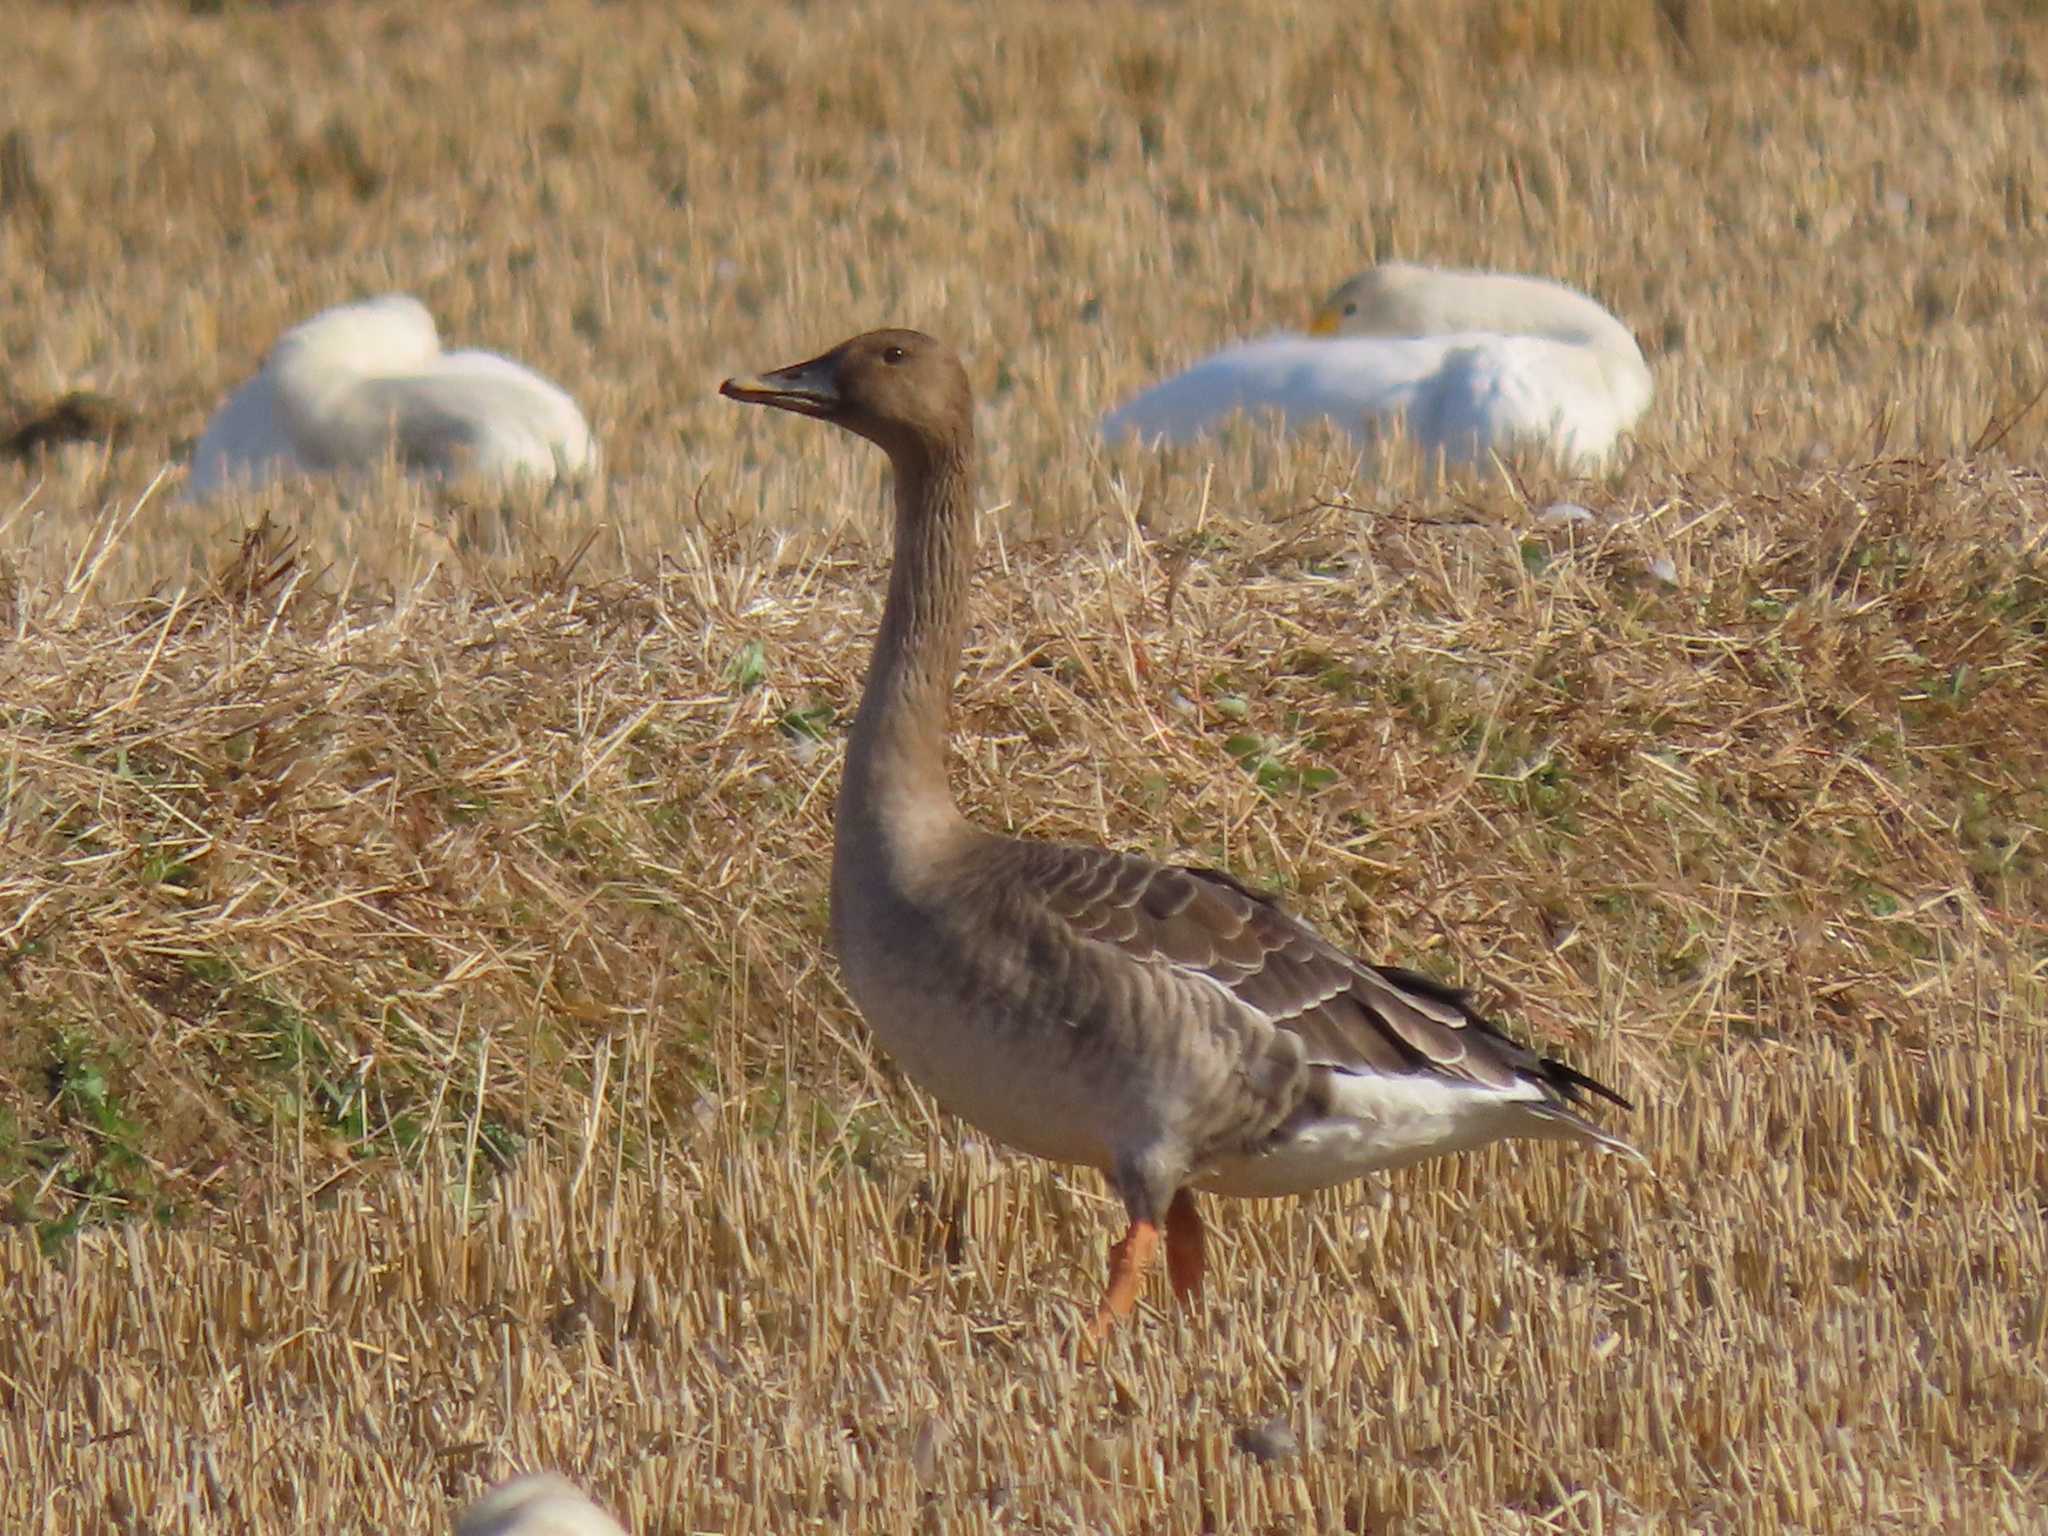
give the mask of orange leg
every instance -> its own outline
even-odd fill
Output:
[[[1193,1193],[1186,1188],[1176,1193],[1168,1211],[1166,1225],[1167,1266],[1176,1297],[1184,1303],[1193,1303],[1201,1294],[1205,1270],[1205,1232]]]
[[[1159,1228],[1150,1221],[1133,1221],[1125,1237],[1111,1249],[1108,1286],[1089,1331],[1090,1340],[1101,1342],[1114,1322],[1130,1313],[1134,1307],[1142,1285],[1144,1273],[1150,1263],[1158,1243]]]

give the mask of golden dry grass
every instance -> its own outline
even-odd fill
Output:
[[[0,381],[23,404],[95,389],[136,413],[127,436],[0,465],[0,1256],[0,1530],[435,1530],[490,1477],[539,1464],[574,1474],[640,1531],[2028,1531],[2048,1496],[2048,506],[2042,413],[2015,414],[2048,374],[2038,6],[1509,5],[1068,10],[1064,7],[31,9],[17,18],[0,156]],[[1116,1222],[1097,1185],[963,1138],[874,1053],[821,948],[830,801],[881,572],[871,455],[710,399],[711,383],[886,319],[921,324],[968,346],[986,407],[984,596],[958,711],[962,799],[988,822],[1227,864],[1370,953],[1478,982],[1518,1029],[1632,1091],[1654,1178],[1550,1148],[1502,1149],[1306,1201],[1215,1210],[1224,1274],[1198,1318],[1149,1311],[1090,1366],[1070,1346]],[[1281,324],[1373,253],[1547,271],[1591,287],[1644,333],[1661,390],[1631,464],[1577,483],[1536,464],[1438,487],[1415,464],[1244,431],[1215,453],[1094,449],[1092,418],[1152,373],[1243,332]],[[452,336],[525,356],[582,398],[607,442],[609,482],[592,502],[551,504],[513,557],[446,564],[430,491],[314,487],[195,510],[145,488],[282,325],[324,303],[394,285],[422,293]]]

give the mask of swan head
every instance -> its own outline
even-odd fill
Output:
[[[1414,292],[1429,276],[1441,280],[1459,275],[1435,272],[1403,263],[1385,263],[1357,273],[1334,290],[1317,309],[1307,330],[1317,336],[1385,336],[1418,334],[1412,313]]]
[[[274,371],[303,370],[333,376],[407,371],[429,365],[440,353],[438,334],[431,314],[419,300],[405,294],[391,294],[328,309],[290,329],[274,345],[265,364]]]
[[[1364,270],[1340,285],[1321,305],[1310,322],[1309,334],[1322,337],[1419,337],[1479,332],[1541,337],[1610,351],[1641,369],[1641,352],[1628,328],[1589,296],[1552,280],[1509,273],[1437,268],[1405,262],[1387,262]]]
[[[908,329],[886,329],[855,336],[813,359],[762,374],[726,379],[719,390],[724,397],[826,420],[880,445],[893,458],[907,453],[931,456],[972,439],[972,395],[965,371],[952,349],[928,335]]]

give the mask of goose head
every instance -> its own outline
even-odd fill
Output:
[[[728,378],[720,387],[725,397],[826,420],[877,444],[894,458],[931,457],[972,439],[972,397],[965,370],[951,349],[928,335],[909,329],[884,329],[857,336],[812,359],[763,374]]]

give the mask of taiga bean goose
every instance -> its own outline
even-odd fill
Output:
[[[1277,413],[1291,429],[1324,419],[1367,433],[1397,415],[1418,447],[1460,462],[1525,443],[1547,447],[1568,468],[1593,468],[1608,458],[1651,399],[1652,381],[1636,341],[1619,320],[1589,297],[1555,282],[1523,276],[1386,263],[1351,278],[1324,301],[1305,335],[1277,335],[1227,348],[1143,392],[1104,418],[1104,436],[1184,442],[1213,431],[1236,413]]]
[[[324,311],[286,332],[272,347],[261,368],[215,412],[195,450],[185,495],[201,501],[238,485],[257,486],[282,476],[372,468],[392,451],[403,466],[429,474],[471,476],[500,483],[580,480],[594,468],[596,450],[584,416],[570,397],[550,381],[503,356],[485,351],[442,352],[433,318],[418,299],[389,295]]]
[[[895,471],[895,556],[881,624],[848,750],[836,816],[831,898],[832,938],[851,992],[879,1041],[943,1106],[1001,1141],[1039,1157],[1101,1169],[1129,1213],[1093,1331],[1131,1310],[1163,1230],[1170,1278],[1184,1299],[1201,1287],[1204,1239],[1193,1190],[1252,1197],[1296,1194],[1511,1135],[1569,1140],[1630,1151],[1579,1113],[1590,1092],[1627,1106],[1612,1090],[1513,1041],[1472,1009],[1464,994],[1409,971],[1359,962],[1227,875],[1097,848],[1002,837],[969,823],[956,808],[945,771],[949,699],[962,649],[974,560],[972,399],[964,370],[949,348],[914,330],[885,330],[857,337],[806,363],[722,384],[723,395],[825,420],[879,444]]]

